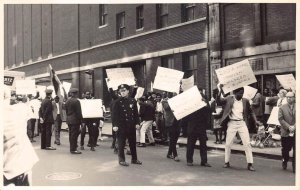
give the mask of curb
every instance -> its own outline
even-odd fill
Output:
[[[277,155],[264,153],[261,153],[253,151],[252,150],[253,156],[260,157],[268,159],[278,160],[282,160],[282,159],[281,155]],[[225,152],[225,148],[211,146],[207,146],[209,152],[210,151],[215,151],[213,150],[221,151]],[[231,149],[231,152],[235,154],[241,154],[245,155],[245,152],[241,150],[239,150]],[[157,142],[157,144],[163,145],[167,146],[169,144],[166,142]],[[181,147],[185,147],[188,145],[185,143],[179,143],[177,144]],[[102,134],[103,136],[112,137],[112,135],[108,134]],[[199,149],[200,147],[199,145],[195,145],[195,149]]]

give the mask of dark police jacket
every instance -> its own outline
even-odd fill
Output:
[[[76,98],[70,97],[72,98],[68,99],[65,105],[66,112],[67,118],[66,120],[67,124],[75,125],[78,124],[78,125],[81,124],[82,120],[82,114],[81,105],[78,99]]]
[[[140,104],[140,116],[142,121],[154,121],[155,119],[155,110],[153,105],[151,104],[153,103],[147,103],[143,102],[141,103]]]
[[[42,102],[40,110],[40,116],[44,121],[44,123],[52,123],[53,125],[54,121],[53,114],[52,111],[53,113],[53,107],[52,102],[50,98],[51,97],[46,97]]]
[[[117,130],[122,132],[123,131],[127,129],[125,128],[133,128],[135,131],[135,125],[139,124],[139,119],[137,107],[137,103],[135,99],[128,97],[130,98],[126,98],[120,97],[122,98],[117,99],[113,107],[113,113],[114,117],[112,119],[112,125],[118,127],[119,129]]]

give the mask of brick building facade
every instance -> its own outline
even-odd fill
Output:
[[[207,4],[148,4],[98,5],[94,4],[68,5],[5,5],[4,9],[5,27],[5,70],[25,71],[27,77],[36,79],[36,83],[42,85],[49,85],[48,63],[52,66],[62,81],[71,82],[73,87],[79,88],[80,93],[94,89],[95,98],[103,98],[106,105],[110,102],[105,81],[106,75],[105,69],[116,67],[132,67],[139,86],[145,87],[150,90],[158,65],[184,71],[187,77],[195,73],[195,83],[209,91],[209,64],[207,44],[208,40],[208,24],[207,20],[208,8]],[[93,76],[86,74],[88,70],[93,70]]]
[[[214,71],[217,68],[225,66],[239,61],[244,59],[248,59],[256,76],[258,83],[254,84],[253,86],[262,90],[265,88],[271,89],[276,88],[278,89],[280,85],[276,79],[275,74],[282,74],[293,73],[295,77],[296,67],[296,58],[295,54],[296,50],[296,4],[284,4],[280,3],[258,4],[217,4],[213,3],[209,5],[209,28],[210,59],[212,88],[216,88],[216,77]]]
[[[187,78],[194,73],[196,85],[205,89],[208,94],[216,87],[216,78],[214,70],[247,58],[250,62],[258,81],[255,87],[264,88],[278,88],[279,84],[274,74],[295,73],[296,31],[296,4],[258,4],[234,4],[205,3],[199,4],[114,4],[98,5],[94,4],[66,5],[45,4],[41,5],[4,5],[4,33],[5,37],[4,52],[5,58],[4,65],[6,70],[25,71],[27,77],[36,79],[36,83],[42,85],[49,85],[48,63],[52,65],[62,81],[72,82],[72,87],[79,87],[80,93],[94,89],[95,98],[103,98],[106,105],[110,102],[105,81],[106,75],[105,69],[116,67],[132,67],[139,86],[145,87],[148,91],[154,79],[157,67],[162,66],[184,71]],[[92,71],[93,75],[86,74],[87,71]]]

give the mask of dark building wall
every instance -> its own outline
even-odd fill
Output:
[[[53,55],[57,55],[73,51],[78,50],[78,5],[52,5],[53,31]]]
[[[16,44],[16,65],[20,65],[18,64],[23,63],[23,22],[22,5],[15,5],[15,20]]]
[[[7,52],[8,58],[8,65],[10,66],[15,65],[16,61],[15,52],[16,41],[15,43],[16,38],[14,38],[15,30],[15,6],[11,5],[8,5],[7,10],[8,10],[7,17],[7,18],[9,22],[7,22],[7,37],[8,41],[7,46],[8,54]]]
[[[42,58],[48,58],[49,55],[52,54],[52,5],[49,5],[46,4],[42,5]]]
[[[252,46],[266,44],[274,42],[290,40],[295,40],[295,28],[296,24],[295,20],[296,16],[296,4],[278,4],[274,3],[270,4],[249,4],[221,4],[220,12],[221,14],[221,23],[222,39],[223,49],[229,49]]]
[[[23,5],[23,24],[24,22],[23,29],[23,33],[24,41],[23,39],[24,45],[24,63],[28,63],[28,61],[32,59],[32,26],[31,15],[32,5]]]
[[[41,35],[42,29],[41,20],[42,18],[41,13],[41,5],[32,5],[32,43],[32,60],[35,61],[41,59],[42,51],[41,52],[42,44],[41,42],[42,38],[42,33]]]

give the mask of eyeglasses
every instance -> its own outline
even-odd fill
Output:
[[[128,90],[126,89],[121,89],[120,92],[124,92]]]

